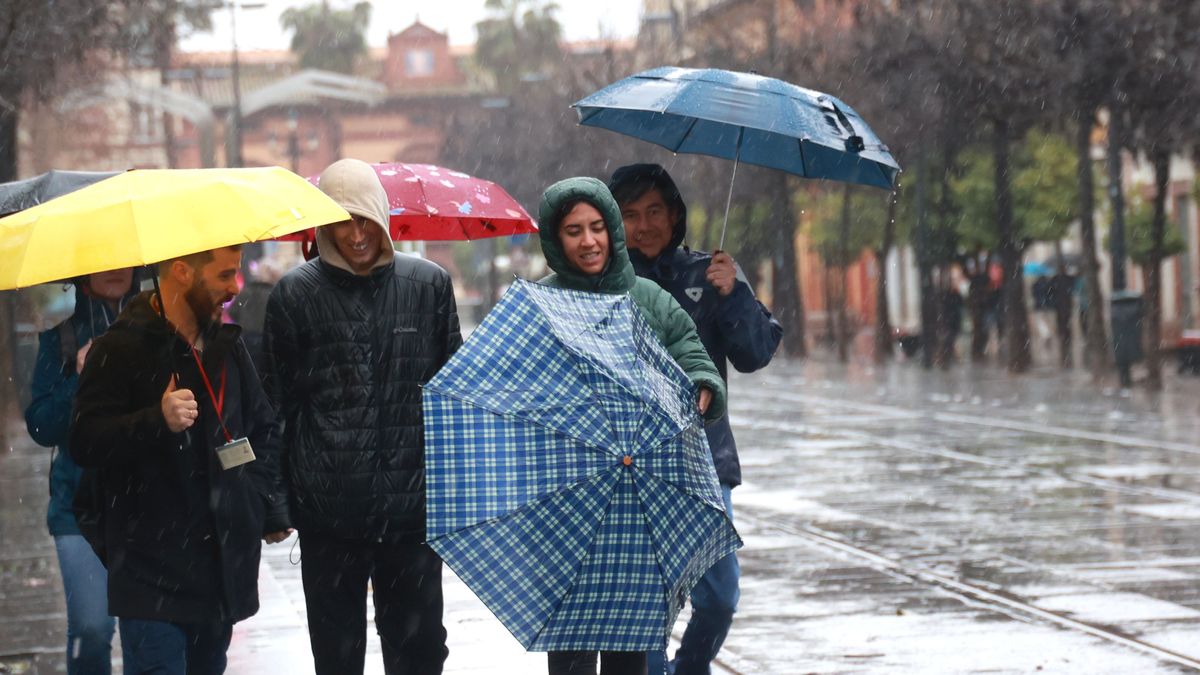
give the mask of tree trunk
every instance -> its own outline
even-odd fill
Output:
[[[0,183],[16,181],[18,173],[18,147],[17,130],[19,118],[19,112],[16,108],[10,109],[5,105],[5,101],[11,101],[15,105],[18,98],[7,94],[0,94]]]
[[[1147,336],[1146,347],[1147,387],[1154,392],[1162,389],[1161,356],[1160,348],[1162,311],[1161,302],[1161,270],[1166,219],[1166,202],[1169,183],[1170,157],[1168,147],[1159,142],[1152,152],[1156,189],[1151,234],[1151,248],[1144,272],[1146,285],[1145,303]]]
[[[1069,276],[1066,268],[1061,239],[1054,242],[1056,257],[1056,273],[1050,282],[1053,292],[1054,307],[1056,323],[1056,332],[1059,339],[1060,359],[1060,366],[1065,369],[1070,369],[1073,365],[1073,340],[1071,320],[1072,310],[1073,277]]]
[[[997,212],[997,231],[1002,264],[1004,271],[1004,292],[1005,336],[1008,343],[1008,370],[1013,373],[1022,373],[1028,370],[1032,364],[1028,319],[1025,303],[1021,262],[1022,253],[1018,243],[1015,228],[1009,164],[1011,137],[1011,130],[1007,119],[993,120],[994,129],[995,193]]]
[[[8,448],[8,426],[16,398],[14,365],[16,345],[13,340],[13,330],[15,325],[14,298],[12,292],[0,292],[0,446]],[[0,182],[9,182],[16,179],[18,160],[17,137],[18,110],[4,106],[4,101],[15,102],[19,99],[15,96],[2,96],[0,100]]]
[[[784,331],[784,342],[787,352],[794,357],[803,358],[807,356],[805,337],[805,318],[797,267],[798,263],[794,237],[796,224],[792,214],[791,201],[786,175],[782,172],[774,172],[772,191],[772,212],[778,247],[773,259],[774,275],[773,309]]]
[[[990,329],[987,321],[990,298],[990,279],[988,272],[991,262],[991,252],[986,253],[981,260],[978,251],[972,256],[975,264],[974,270],[970,278],[967,303],[972,323],[971,356],[972,362],[978,363],[985,361]]]
[[[156,65],[159,71],[160,85],[164,90],[169,88],[168,73],[171,67],[171,62],[173,47],[176,39],[174,18],[169,15],[162,25],[155,28],[155,53]],[[178,155],[175,142],[173,115],[163,110],[162,115],[163,145],[167,168],[176,168],[178,164]]]
[[[843,201],[841,219],[842,226],[839,234],[838,253],[838,265],[836,314],[837,328],[837,353],[839,362],[846,363],[849,359],[849,344],[852,338],[848,324],[846,308],[848,283],[847,278],[850,264],[849,237],[849,232],[851,225],[851,204],[852,192],[848,183],[843,186]]]
[[[890,322],[888,300],[887,259],[893,244],[898,197],[895,190],[890,196],[887,218],[884,224],[881,246],[875,252],[877,264],[876,291],[876,324],[874,350],[875,363],[882,363],[894,356],[892,329]]]
[[[1123,169],[1121,151],[1125,146],[1123,113],[1117,106],[1115,92],[1109,110],[1108,149],[1107,147],[1109,180],[1108,190],[1112,206],[1112,222],[1109,236],[1112,255],[1112,290],[1116,292],[1126,289],[1125,207],[1123,192]]]
[[[1084,285],[1084,296],[1080,299],[1082,307],[1087,307],[1087,312],[1081,312],[1081,329],[1084,335],[1085,363],[1092,373],[1094,379],[1099,379],[1110,365],[1109,352],[1106,348],[1105,309],[1101,290],[1095,221],[1094,177],[1091,156],[1091,139],[1095,110],[1089,106],[1082,106],[1079,115],[1076,142],[1080,204],[1080,223]]]
[[[929,369],[933,367],[936,329],[934,289],[932,279],[932,270],[928,216],[928,178],[927,155],[925,144],[921,143],[918,149],[916,179],[916,249],[919,278],[920,304],[920,341],[923,367]]]
[[[832,271],[834,266],[823,260],[822,273],[825,309],[824,315],[825,323],[825,330],[821,341],[827,348],[835,345],[837,341],[837,331],[835,319],[835,313],[833,308],[836,303]]]

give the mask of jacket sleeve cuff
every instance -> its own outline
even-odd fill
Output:
[[[267,500],[263,528],[263,535],[286,531],[292,527],[289,510],[285,499],[277,498]]]

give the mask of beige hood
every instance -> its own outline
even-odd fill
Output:
[[[394,248],[388,228],[389,212],[387,196],[374,169],[367,163],[357,159],[346,158],[329,165],[319,177],[318,187],[351,214],[367,218],[381,227],[383,235],[380,241],[380,255],[373,267],[381,267],[391,262],[394,255]],[[321,258],[330,264],[352,273],[353,271],[337,249],[327,226],[317,229],[316,240]]]

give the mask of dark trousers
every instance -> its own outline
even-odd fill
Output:
[[[548,653],[548,675],[596,675],[597,651],[553,651]],[[646,654],[642,652],[619,652],[599,651],[601,670],[599,675],[645,675],[647,668]]]
[[[202,625],[172,623],[160,621],[120,618],[119,623],[123,656],[123,670],[125,675],[221,675],[226,669],[226,654],[232,635],[232,623],[217,623]]]
[[[300,532],[302,575],[310,637],[316,672],[320,675],[363,673],[366,638],[366,598],[369,580],[374,590],[375,622],[381,643],[385,672],[391,675],[439,675],[448,654],[443,624],[442,561],[427,545],[413,541],[348,541],[316,534]]]

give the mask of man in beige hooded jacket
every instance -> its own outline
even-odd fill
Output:
[[[326,168],[318,186],[351,214],[352,219],[321,228],[317,235],[319,256],[286,275],[273,290],[267,306],[264,331],[265,381],[284,426],[283,474],[277,489],[286,496],[292,523],[299,533],[310,637],[317,673],[362,673],[364,663],[367,587],[371,581],[386,673],[438,674],[447,654],[442,616],[441,561],[424,542],[425,488],[421,388],[462,344],[450,275],[431,262],[395,253],[388,231],[389,209],[386,195],[372,166],[358,160],[343,159]]]

